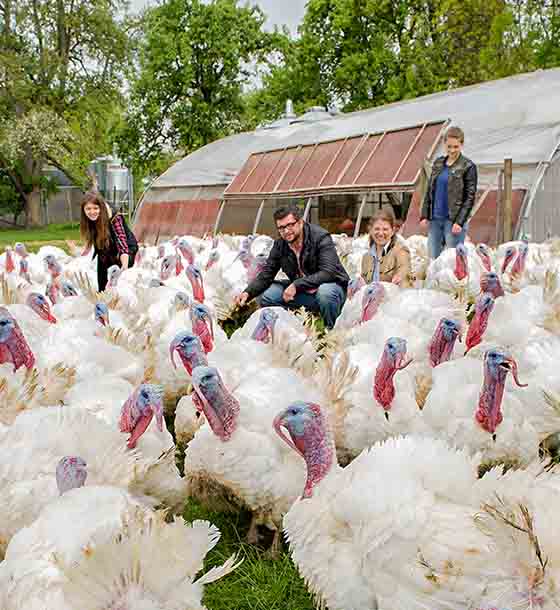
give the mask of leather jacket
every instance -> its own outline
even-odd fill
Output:
[[[282,270],[294,284],[298,292],[316,289],[323,283],[336,283],[346,290],[349,281],[349,277],[339,259],[335,245],[329,232],[317,225],[305,223],[304,228],[303,245],[300,257],[302,274],[301,276],[296,255],[285,240],[281,238],[275,241],[263,270],[251,284],[245,290],[251,298],[257,297],[270,287],[278,272]]]
[[[449,166],[448,196],[449,218],[452,222],[462,226],[468,221],[475,202],[478,180],[477,167],[473,162],[462,154],[453,165]],[[432,219],[436,182],[438,177],[445,167],[447,156],[441,156],[436,159],[433,166],[421,212],[421,219]]]

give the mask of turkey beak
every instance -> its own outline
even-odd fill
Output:
[[[402,353],[399,353],[396,359],[395,366],[396,364],[396,370],[403,370],[409,366],[413,361],[413,357],[407,357],[406,351]]]
[[[291,448],[303,457],[303,454],[298,448],[292,440],[292,439],[287,436],[284,431],[286,429],[284,425],[284,412],[276,416],[273,422],[273,427],[275,431],[282,440]]]
[[[511,371],[514,381],[518,387],[526,387],[529,385],[521,383],[518,377],[518,366],[516,361],[513,357],[509,357],[501,366],[509,371]]]
[[[252,335],[252,338],[254,341],[266,343],[269,335],[269,328],[267,324],[263,320],[259,320],[259,321]]]
[[[214,340],[214,330],[212,317],[210,315],[204,314],[203,318],[207,323],[208,324],[212,340]]]
[[[157,428],[161,433],[163,430],[163,403],[161,398],[158,398],[150,405],[155,416]]]
[[[177,369],[177,365],[174,359],[175,350],[176,351],[177,351],[179,347],[180,344],[181,343],[174,339],[170,344],[170,358],[174,369]]]

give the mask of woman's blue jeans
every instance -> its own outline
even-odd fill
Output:
[[[468,222],[464,225],[461,233],[456,235],[452,233],[453,222],[448,219],[433,219],[429,222],[428,243],[428,247],[430,259],[435,259],[439,257],[444,248],[454,248],[459,244],[464,243],[468,228]]]

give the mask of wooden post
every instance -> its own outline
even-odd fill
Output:
[[[504,242],[510,242],[513,238],[513,223],[512,200],[512,188],[513,166],[511,157],[504,160],[504,208],[503,223],[504,227],[503,232],[503,236]]]
[[[503,221],[504,214],[503,209],[504,198],[503,193],[503,184],[504,170],[499,168],[498,173],[498,184],[496,204],[496,244],[497,246],[503,243],[503,230],[504,226]]]

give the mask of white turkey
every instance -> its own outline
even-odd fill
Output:
[[[364,452],[343,470],[337,465],[333,441],[326,419],[318,405],[299,401],[291,405],[275,418],[274,426],[278,434],[307,465],[307,478],[301,498],[296,501],[284,519],[284,528],[293,559],[312,593],[331,610],[392,610],[396,608],[444,610],[469,606],[469,600],[478,599],[485,585],[477,571],[471,569],[470,555],[483,552],[489,543],[476,526],[474,516],[478,508],[475,489],[477,482],[476,463],[464,452],[450,448],[442,441],[411,437],[391,439]]]

